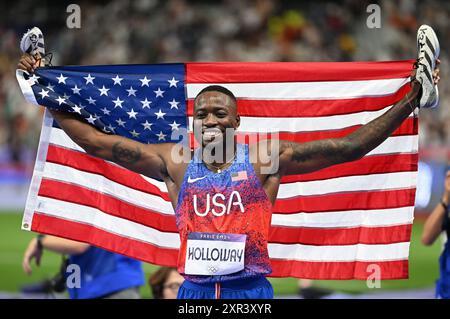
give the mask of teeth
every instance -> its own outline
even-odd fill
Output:
[[[205,131],[203,135],[204,139],[209,140],[210,140],[219,136],[223,133],[219,130],[213,129],[215,130],[209,130]]]

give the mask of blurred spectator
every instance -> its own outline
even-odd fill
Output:
[[[154,273],[149,277],[149,285],[151,289],[154,299],[177,299],[178,290],[185,279],[179,274],[175,268],[169,267],[161,267]]]
[[[31,240],[25,252],[23,260],[23,269],[25,273],[32,274],[31,262],[34,258],[38,267],[45,249],[51,251],[61,254],[69,255],[68,266],[78,266],[70,269],[64,266],[61,268],[62,274],[61,278],[63,283],[69,282],[73,285],[67,287],[68,292],[71,299],[93,299],[97,298],[112,299],[140,299],[139,286],[144,285],[144,275],[141,262],[119,254],[114,253],[83,243],[53,236],[47,235],[38,235],[38,237]]]
[[[428,246],[433,244],[442,232],[444,232],[447,239],[444,246],[444,248],[439,260],[440,272],[440,276],[436,283],[436,298],[443,299],[450,299],[450,242],[447,238],[450,238],[450,218],[449,214],[450,212],[449,208],[450,200],[450,165],[447,171],[444,185],[444,189],[440,203],[435,208],[431,214],[426,220],[422,236],[422,243]]]
[[[309,279],[299,279],[298,282],[299,291],[299,295],[304,299],[320,299],[332,294],[333,292],[332,290],[315,286],[314,285],[314,281]]]

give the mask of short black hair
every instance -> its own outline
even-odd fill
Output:
[[[237,101],[237,100],[235,96],[231,91],[224,87],[219,85],[211,85],[202,89],[197,95],[194,100],[194,102],[197,98],[199,96],[203,93],[212,91],[216,91],[224,94],[232,98],[236,105]]]

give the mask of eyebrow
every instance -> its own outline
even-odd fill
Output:
[[[225,105],[213,105],[215,104],[211,105],[213,108],[218,109],[225,109],[227,110],[231,108],[233,106]],[[195,105],[194,108],[194,112],[196,112],[200,110],[202,110],[206,107],[204,105],[200,105],[200,106]]]

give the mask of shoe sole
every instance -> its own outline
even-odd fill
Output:
[[[419,53],[419,56],[423,54],[425,61],[421,62],[423,63],[427,62],[430,68],[430,70],[434,70],[436,64],[436,60],[439,56],[440,52],[440,45],[437,37],[434,31],[430,26],[426,25],[421,25],[418,31],[417,36],[417,49]],[[432,108],[436,106],[439,100],[438,95],[437,87],[433,84],[435,89],[436,98],[435,102],[431,105],[426,106],[426,104],[420,107]],[[423,72],[431,83],[434,82],[432,76],[429,71],[426,67],[422,66],[423,68]],[[427,50],[421,48],[426,45],[431,52],[432,55],[431,58]]]

